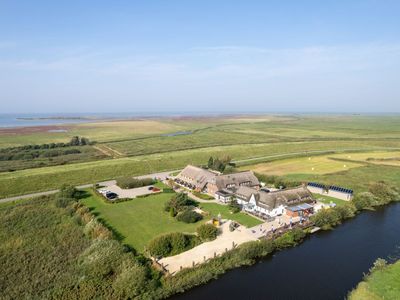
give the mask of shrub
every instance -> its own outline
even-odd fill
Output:
[[[186,223],[194,223],[202,219],[202,215],[192,210],[188,209],[178,214],[176,218],[178,219],[176,220]]]
[[[63,185],[60,189],[59,193],[59,197],[65,198],[69,198],[78,199],[79,197],[79,192],[74,186],[68,185]]]
[[[378,200],[380,202],[376,205],[381,205],[386,204],[399,199],[399,192],[394,188],[390,186],[384,182],[374,182],[376,183],[371,183],[369,186],[369,192],[375,196]]]
[[[200,226],[196,229],[196,231],[200,239],[203,241],[209,241],[213,240],[217,237],[218,231],[218,229],[214,226],[211,224],[204,224]]]
[[[140,179],[127,176],[128,177],[120,177],[116,179],[116,183],[119,187],[124,189],[128,189],[146,186],[154,184],[155,182],[152,178],[148,178]]]
[[[334,209],[322,209],[317,213],[310,218],[312,222],[314,222],[315,225],[324,229],[328,229],[341,223],[341,217],[339,213]]]
[[[355,215],[356,210],[355,206],[351,203],[341,206],[338,206],[334,208],[339,215],[341,220],[349,219]]]
[[[291,247],[296,245],[303,240],[306,235],[306,234],[303,230],[299,228],[296,228],[291,230],[279,237],[274,240],[274,244],[276,249],[281,249]]]
[[[387,261],[385,259],[379,258],[374,262],[374,263],[372,267],[369,270],[370,273],[372,273],[377,270],[381,270],[385,269],[387,265]]]
[[[163,257],[168,256],[171,251],[172,251],[172,247],[170,241],[170,239],[168,235],[162,235],[160,236],[155,238],[150,241],[147,248],[150,254],[155,257]]]
[[[147,247],[147,249],[152,256],[157,257],[164,257],[178,254],[197,245],[197,237],[193,235],[186,235],[182,233],[171,233],[159,236],[150,241]]]
[[[372,193],[368,192],[364,192],[356,195],[352,200],[353,203],[357,210],[361,210],[369,208],[371,208],[377,203],[377,199],[376,198]]]

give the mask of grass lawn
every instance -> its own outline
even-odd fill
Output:
[[[384,270],[375,271],[363,281],[359,283],[356,289],[352,291],[350,295],[349,300],[362,300],[366,299],[375,300],[379,300],[383,299],[392,300],[399,299],[400,291],[400,261],[395,263],[383,269]]]
[[[263,223],[263,222],[253,217],[241,212],[234,214],[231,213],[228,206],[215,203],[201,203],[200,206],[204,211],[208,211],[210,213],[210,217],[214,216],[216,217],[220,213],[222,217],[222,218],[236,221],[243,225],[247,227],[252,227],[257,225]]]
[[[346,201],[332,197],[324,195],[317,194],[313,194],[314,198],[320,202],[327,204],[331,204],[329,203],[332,202],[336,204],[337,206],[341,206],[347,203],[349,201]]]
[[[137,198],[130,201],[113,204],[106,203],[98,196],[89,191],[90,197],[83,199],[83,203],[90,208],[102,219],[120,235],[123,243],[134,247],[137,251],[142,252],[150,240],[156,236],[171,232],[181,232],[194,233],[197,227],[207,220],[203,220],[194,224],[188,224],[178,221],[173,218],[166,212],[164,212],[164,203],[168,201],[173,194],[171,193],[164,193],[143,198]]]

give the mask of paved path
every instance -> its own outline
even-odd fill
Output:
[[[0,199],[0,203],[10,202],[18,200],[24,199],[41,196],[45,195],[49,195],[57,193],[60,190],[49,190],[51,191],[47,191],[34,193],[23,195],[12,197]],[[135,178],[143,179],[146,178],[156,178],[161,180],[165,180],[170,174],[177,171],[178,170],[162,172],[138,176],[135,176]],[[116,180],[112,180],[108,181],[98,182],[99,185],[104,186],[111,186],[116,184]],[[93,186],[93,184],[84,184],[86,185],[82,185],[76,186],[76,188],[81,189],[88,188]]]
[[[236,230],[232,232],[229,231],[229,227],[230,221],[226,221],[221,227],[222,232],[214,241],[203,243],[196,247],[175,256],[163,258],[159,261],[170,274],[173,274],[177,272],[182,268],[189,268],[193,266],[193,264],[200,264],[214,257],[214,255],[220,255],[236,246],[249,241],[256,240],[258,239],[251,235],[245,227],[241,226]]]
[[[231,250],[235,245],[235,247],[246,242],[258,240],[260,238],[264,236],[273,229],[277,229],[282,227],[286,224],[290,224],[290,216],[282,215],[281,217],[277,217],[274,221],[268,222],[248,228],[241,226],[231,233],[229,230],[229,225],[231,221],[225,221],[221,227],[221,234],[214,241],[203,243],[183,253],[170,257],[162,258],[159,262],[170,274],[174,274],[182,268],[189,268],[195,265],[203,263],[207,260],[222,254],[227,250]],[[299,218],[292,218],[292,222],[298,222]]]

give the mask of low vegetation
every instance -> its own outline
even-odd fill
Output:
[[[400,290],[399,280],[400,268],[400,260],[392,264],[388,264],[386,260],[378,258],[370,269],[368,274],[365,275],[363,281],[359,283],[355,289],[349,293],[348,300],[357,300],[372,299],[381,300],[385,299],[390,300],[396,300],[399,298]]]
[[[199,238],[195,235],[190,235],[178,232],[174,233],[170,233],[156,237],[150,241],[147,247],[147,250],[150,255],[154,257],[159,258],[176,255],[192,248],[200,243]]]
[[[199,237],[202,241],[210,241],[215,240],[218,234],[218,230],[214,225],[210,224],[203,224],[196,229],[196,231]]]
[[[394,201],[400,201],[400,190],[384,182],[374,182],[369,184],[369,192],[364,192],[356,194],[354,198],[349,202],[343,205],[328,209],[323,209],[311,217],[311,221],[317,226],[323,229],[330,229],[339,224],[344,220],[353,217],[356,212],[366,209],[372,209],[377,206],[381,206]]]
[[[150,178],[146,178],[140,179],[127,176],[123,177],[120,177],[116,179],[116,183],[120,188],[125,189],[130,189],[139,187],[148,186],[154,184],[156,181],[154,179]]]
[[[21,202],[12,206],[0,205],[0,216],[2,223],[0,230],[0,263],[2,267],[2,279],[0,283],[2,295],[5,299],[53,299],[88,299],[95,298],[110,299],[133,298],[139,295],[145,295],[154,285],[158,281],[158,277],[150,268],[148,261],[136,256],[113,239],[113,234],[100,223],[95,221],[93,216],[88,209],[77,202],[79,194],[71,187],[64,187],[63,192],[57,195],[47,196]],[[59,199],[70,199],[69,203],[63,202],[62,208],[57,204]]]
[[[187,209],[179,213],[178,214],[176,217],[177,220],[186,223],[195,223],[203,219],[203,216],[200,214],[196,212],[191,209]]]

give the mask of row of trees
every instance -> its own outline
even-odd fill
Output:
[[[78,149],[73,148],[75,149],[59,149],[41,150],[37,150],[27,151],[12,153],[0,153],[0,161],[26,160],[32,160],[38,158],[50,158],[60,156],[74,154],[78,154],[82,152]]]
[[[220,158],[217,157],[215,158],[211,156],[208,161],[207,166],[210,169],[218,171],[222,173],[226,170],[228,166],[230,167],[234,167],[234,166],[231,162],[232,158],[228,155],[227,155]]]

